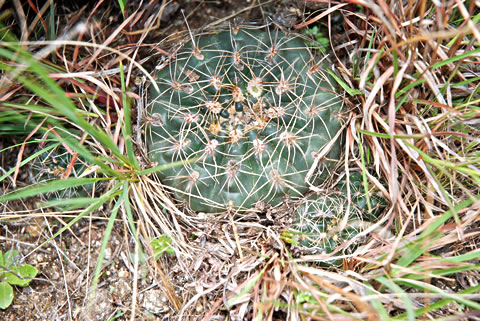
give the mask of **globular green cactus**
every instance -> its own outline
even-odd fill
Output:
[[[301,203],[296,213],[296,219],[290,230],[284,233],[285,239],[299,248],[305,254],[327,254],[332,252],[340,245],[351,239],[377,219],[387,205],[386,199],[376,193],[369,193],[371,208],[368,208],[361,173],[353,172],[349,176],[350,196],[350,206],[347,221],[344,225],[343,219],[347,213],[348,202],[347,193],[347,184],[345,178],[339,183],[337,189],[327,194],[312,194]],[[355,248],[356,243],[344,249],[340,253],[351,253]],[[340,264],[339,260],[334,258],[327,264]]]
[[[371,221],[375,221],[388,204],[388,202],[384,196],[379,192],[381,191],[370,188],[368,191],[368,197],[370,205],[370,208],[369,208],[365,191],[363,183],[363,175],[359,172],[350,172],[349,183],[352,203],[361,211],[363,218]],[[347,186],[346,181],[344,178],[339,185],[339,189],[345,196],[347,193]]]
[[[79,177],[86,173],[88,168],[82,160],[77,157],[74,161],[72,154],[66,150],[63,146],[60,145],[43,153],[33,160],[31,164],[31,181],[34,183],[44,183],[65,178],[65,174],[69,168],[72,161],[73,163],[69,177]],[[93,185],[87,183],[87,185],[69,188],[49,193],[46,195],[48,199],[68,199],[74,197],[87,196],[93,189]]]
[[[351,204],[347,224],[342,228],[342,222],[348,206],[347,200],[344,194],[337,193],[335,194],[321,195],[313,194],[304,200],[301,205],[297,210],[295,222],[289,231],[284,234],[289,243],[296,245],[304,254],[327,254],[332,252],[341,244],[351,239],[358,234],[362,226],[362,211],[355,204]],[[347,253],[354,248],[351,247],[346,249]]]
[[[306,177],[312,167],[320,164],[320,172],[324,171],[338,159],[341,149],[341,140],[338,134],[342,126],[342,100],[333,81],[327,74],[325,57],[317,57],[305,44],[303,38],[278,31],[268,31],[238,28],[194,37],[175,53],[175,57],[165,64],[156,74],[158,90],[152,84],[146,120],[146,138],[149,159],[154,163],[163,164],[197,158],[196,162],[171,168],[158,173],[162,183],[171,188],[177,199],[184,200],[193,211],[218,212],[226,209],[243,210],[251,208],[258,202],[276,205],[287,197],[302,197],[308,189]]]

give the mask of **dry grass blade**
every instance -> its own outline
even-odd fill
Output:
[[[316,276],[311,274],[305,273],[306,276],[321,287],[342,295],[352,301],[355,306],[362,312],[364,313],[367,320],[375,321],[380,319],[376,312],[369,304],[362,301],[360,296],[351,293],[344,290],[343,289],[329,283]]]

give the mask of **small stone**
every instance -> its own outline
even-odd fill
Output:
[[[131,275],[130,274],[129,272],[125,270],[122,270],[118,272],[118,276],[121,278],[127,278]]]
[[[142,306],[148,311],[154,314],[159,314],[167,312],[169,309],[168,302],[167,298],[161,290],[149,290],[144,293],[143,303]]]
[[[107,247],[104,252],[104,259],[108,261],[111,260],[112,256],[112,252],[111,248]]]

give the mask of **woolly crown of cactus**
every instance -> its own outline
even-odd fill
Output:
[[[150,102],[147,108],[147,142],[149,160],[160,164],[197,159],[197,161],[165,170],[158,173],[163,184],[170,187],[177,199],[184,201],[193,211],[218,212],[226,209],[245,210],[253,207],[260,202],[273,205],[281,203],[285,197],[301,197],[309,189],[306,181],[317,165],[323,171],[338,159],[341,148],[340,139],[342,101],[332,80],[325,69],[326,62],[315,55],[300,37],[277,31],[241,28],[233,28],[226,31],[193,37],[156,74],[158,90],[150,85]]]

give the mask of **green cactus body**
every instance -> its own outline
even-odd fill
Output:
[[[388,202],[382,194],[378,191],[369,191],[369,198],[371,209],[368,208],[367,200],[363,183],[363,175],[359,172],[351,172],[349,179],[349,183],[352,202],[361,212],[363,218],[371,221],[375,221],[379,216],[383,210],[388,204]],[[339,189],[345,196],[347,192],[347,185],[345,180],[340,183]]]
[[[65,150],[61,145],[39,155],[32,163],[31,167],[33,176],[31,180],[35,183],[44,183],[50,181],[61,179],[69,167],[72,160],[72,154]],[[94,189],[92,184],[87,185],[65,189],[58,191],[49,193],[46,195],[48,199],[68,199],[74,197],[79,197],[86,196]],[[73,166],[70,177],[79,177],[87,170],[87,166],[79,159],[77,158]]]
[[[349,177],[350,195],[350,210],[347,223],[344,228],[341,227],[343,218],[346,215],[348,203],[347,192],[347,186],[345,178],[338,184],[338,191],[322,195],[313,194],[304,200],[296,212],[296,219],[290,230],[286,234],[290,243],[294,244],[307,254],[325,254],[333,252],[338,246],[354,237],[362,230],[372,222],[376,220],[387,205],[387,200],[383,197],[373,193],[369,195],[371,205],[371,209],[368,208],[363,185],[362,174],[358,172],[352,172]],[[343,250],[343,253],[351,253],[355,248],[355,244]],[[338,265],[342,262],[334,258],[330,261],[325,263]]]
[[[349,218],[345,228],[341,229],[341,223],[347,209],[347,201],[345,196],[341,194],[323,195],[316,195],[314,194],[304,201],[297,211],[297,218],[289,234],[291,240],[296,245],[304,250],[309,254],[325,254],[333,252],[339,245],[353,238],[361,230],[362,212],[355,204],[351,204]],[[351,246],[346,252],[353,250]]]
[[[341,112],[342,102],[332,81],[324,70],[325,63],[315,57],[301,38],[278,32],[243,29],[234,29],[196,37],[176,53],[176,57],[157,72],[158,91],[151,85],[150,97],[151,101],[147,107],[146,136],[150,160],[159,164],[166,164],[198,158],[196,162],[171,168],[158,173],[162,182],[173,190],[176,198],[187,202],[193,211],[218,212],[227,209],[243,210],[251,208],[259,201],[277,206],[286,196],[301,197],[309,189],[304,177],[315,163],[315,158],[329,142],[336,137],[341,128]],[[323,169],[328,168],[339,155],[341,148],[339,140],[332,146],[321,165]]]

